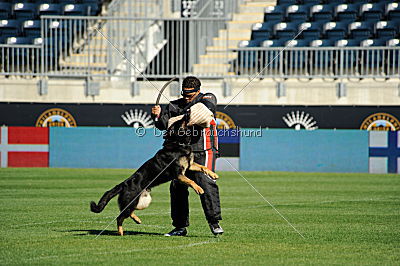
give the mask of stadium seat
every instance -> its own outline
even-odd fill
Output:
[[[365,3],[367,4],[363,4],[360,9],[360,14],[363,21],[380,21],[383,17],[385,13],[385,7],[386,3]]]
[[[239,50],[238,52],[238,56],[237,63],[243,71],[243,69],[246,69],[255,67],[258,63],[258,57],[259,53],[258,51],[250,50]],[[261,40],[257,40],[243,41],[239,42],[238,47],[240,48],[244,48],[259,47]]]
[[[271,72],[271,69],[277,69],[283,57],[283,53],[282,55],[279,54],[281,50],[279,49],[275,49],[271,50],[263,50],[260,59],[260,64],[262,68],[266,68],[267,72]],[[284,47],[285,45],[286,40],[267,40],[261,43],[261,47],[270,48],[280,47]]]
[[[334,46],[334,40],[326,39],[317,39],[319,40],[314,40],[309,43],[309,46],[312,47],[330,47]]]
[[[290,40],[285,42],[285,46],[290,47],[308,47],[310,42],[311,42],[311,39],[302,39],[300,40]]]
[[[386,44],[386,40],[378,39],[367,39],[362,41],[361,40],[360,46],[362,47],[379,46],[385,46]]]
[[[335,17],[337,21],[347,21],[352,22],[356,20],[358,16],[360,4],[342,4],[335,7]]]
[[[274,34],[275,38],[280,39],[287,39],[294,38],[298,33],[298,25],[301,23],[297,22],[293,22],[289,23],[279,23],[274,26]]]
[[[388,39],[396,37],[397,34],[399,29],[399,23],[394,21],[380,21],[376,23],[375,27],[375,31],[378,38],[384,38]]]
[[[97,4],[93,3],[87,3],[83,4],[69,4],[64,6],[64,15],[79,16],[84,16],[88,15],[92,16],[97,15],[97,14],[99,11],[99,7]]]
[[[344,22],[327,22],[323,27],[325,38],[334,40],[343,39],[345,38],[348,31],[348,24]]]
[[[338,47],[343,47],[356,46],[356,47],[360,46],[361,40],[362,39],[341,39],[343,40],[338,40],[335,42],[335,46]]]
[[[286,11],[286,8],[285,8],[281,6],[269,6],[264,9],[264,22],[266,22],[275,21],[276,23],[280,22],[284,19]]]
[[[277,23],[274,21],[269,21],[271,22],[258,23],[254,24],[252,28],[252,34],[251,38],[252,40],[259,39],[265,39],[263,40],[270,38],[273,34],[273,26]]]
[[[386,14],[389,20],[400,20],[400,7],[399,3],[389,3],[387,6],[386,10]]]
[[[327,22],[332,21],[334,16],[333,7],[332,5],[315,5],[310,8],[310,14],[311,20],[317,22],[317,21],[322,22]]]
[[[306,67],[305,66],[306,62],[308,62],[309,50],[292,50],[288,49],[290,50],[285,50],[284,55],[285,60],[286,64],[287,64],[291,65],[293,69],[297,69]],[[308,47],[309,43],[310,43],[311,39],[305,39],[301,40],[290,40],[285,43],[286,48],[287,47]]]
[[[63,14],[62,7],[64,7],[60,4],[51,4],[43,3],[45,4],[40,4],[38,13],[40,14],[38,15],[61,15]]]
[[[300,36],[304,39],[309,38],[316,39],[320,39],[321,35],[322,29],[323,24],[319,22],[306,22],[299,25],[299,31],[302,31]]]
[[[8,38],[7,39],[7,44],[20,44],[18,45],[27,44],[33,44],[33,38],[29,37],[10,37]]]
[[[396,47],[400,46],[400,39],[391,39],[387,41],[386,44],[388,46],[392,47],[396,46]]]
[[[278,0],[277,3],[277,5],[288,5],[286,6],[291,5],[295,5],[297,4],[297,0]]]
[[[0,2],[0,19],[7,19],[11,18],[12,11],[11,4],[9,3],[4,2]]]
[[[323,3],[325,1],[321,0],[301,0],[301,2],[300,0],[301,4],[308,5],[318,5]]]
[[[261,43],[261,47],[284,47],[286,42],[288,41],[286,40],[279,40],[273,39],[275,40],[266,40]]]
[[[77,4],[81,3],[82,1],[78,0],[54,0],[55,2],[53,3],[59,3],[64,5],[71,4]],[[87,2],[88,2],[87,0],[85,1],[82,2]]]
[[[5,35],[10,36],[17,36],[19,35],[21,31],[20,32],[21,25],[19,20],[4,20],[0,21],[0,34],[1,36]]]
[[[303,22],[308,20],[309,12],[309,7],[304,5],[292,5],[287,8],[286,20],[290,22]]]
[[[16,3],[15,5],[14,3],[13,9],[14,15],[16,19],[34,19],[37,15],[37,4],[31,3]]]
[[[367,39],[373,36],[374,30],[374,24],[376,24],[372,21],[367,21],[363,22],[354,22],[349,25],[350,36],[355,39],[358,38]]]
[[[23,32],[24,35],[28,37],[40,36],[41,34],[41,21],[39,20],[26,20],[28,21],[24,21],[22,26]]]

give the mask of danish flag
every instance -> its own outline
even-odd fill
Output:
[[[1,167],[49,167],[49,128],[33,127],[1,127],[0,136]]]

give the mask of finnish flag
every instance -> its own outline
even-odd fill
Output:
[[[369,173],[400,173],[400,131],[369,131]]]

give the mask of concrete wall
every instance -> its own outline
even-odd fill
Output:
[[[346,97],[338,97],[336,88],[338,81],[317,79],[300,81],[296,79],[289,79],[283,82],[286,87],[286,92],[283,97],[278,97],[276,87],[277,81],[272,79],[254,80],[243,90],[244,86],[249,83],[249,79],[232,79],[228,80],[231,90],[230,96],[224,96],[222,80],[218,79],[212,80],[203,79],[202,91],[215,93],[220,104],[226,104],[232,100],[231,104],[305,105],[400,105],[400,83],[398,78],[385,81],[377,81],[372,79],[356,80],[343,80],[347,87]],[[115,80],[101,83],[99,96],[85,96],[85,82],[81,80],[49,80],[48,93],[44,95],[38,95],[37,79],[7,79],[0,77],[0,101],[21,102],[93,103],[154,103],[160,89],[166,82],[139,82],[140,94],[135,96],[131,96],[131,84],[125,81]],[[178,96],[171,96],[167,88],[165,95],[172,100]],[[162,97],[162,102],[167,103],[166,99]]]

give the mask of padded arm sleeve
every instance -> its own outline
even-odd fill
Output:
[[[217,102],[216,96],[214,94],[210,93],[206,93],[202,98],[200,101],[202,103],[210,110],[215,114],[216,110]]]

